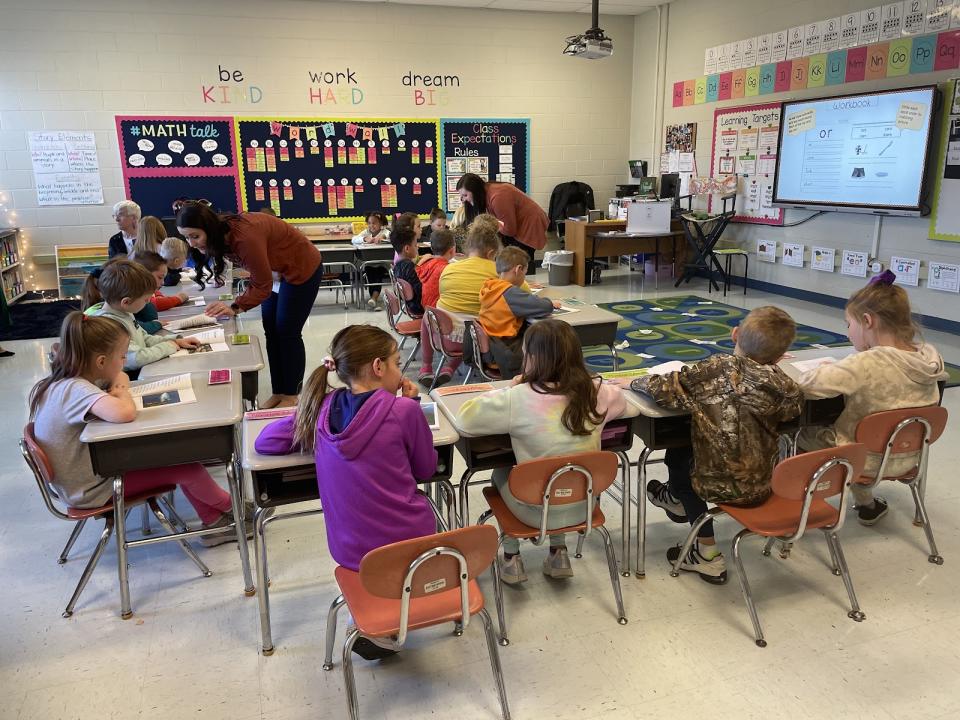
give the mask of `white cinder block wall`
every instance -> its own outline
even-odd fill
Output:
[[[555,184],[576,178],[591,184],[600,201],[612,195],[615,184],[625,180],[631,107],[634,19],[627,16],[605,17],[601,24],[616,41],[615,57],[597,63],[561,56],[564,37],[587,29],[590,15],[479,10],[354,2],[223,0],[0,0],[0,191],[13,199],[14,223],[25,229],[29,257],[51,255],[56,244],[104,243],[114,230],[109,207],[124,196],[114,116],[118,114],[290,115],[348,117],[529,117],[531,121],[531,194],[545,209]],[[96,134],[105,205],[37,208],[27,137],[27,130],[91,130]],[[308,70],[346,70],[353,70],[365,97],[360,106],[310,104]],[[220,85],[218,66],[244,73],[238,91],[252,84],[262,91],[262,101],[253,105],[233,90],[232,104],[204,103],[201,85]],[[400,80],[407,73],[457,75],[461,84],[437,96],[437,106],[415,105],[412,91]],[[42,288],[55,286],[53,265],[35,263],[33,285]]]
[[[960,76],[960,69],[763,96],[677,108],[672,107],[672,83],[696,78],[703,74],[703,59],[705,48],[877,6],[869,0],[741,0],[718,2],[710,0],[676,0],[670,3],[667,43],[664,125],[695,121],[698,125],[696,161],[699,171],[706,176],[710,169],[714,111],[721,107],[781,101],[796,98],[832,95],[937,83]],[[729,227],[727,239],[733,239],[753,253],[759,239],[804,243],[808,247],[817,245],[841,249],[870,252],[875,226],[874,216],[845,213],[828,213],[796,227],[782,228],[744,224]],[[880,235],[879,258],[885,262],[895,255],[918,258],[923,262],[922,277],[929,260],[960,263],[960,243],[928,240],[929,217],[919,218],[884,218]],[[759,280],[845,299],[864,283],[862,279],[809,270],[809,263],[802,269],[782,266],[779,261],[775,264],[750,262],[750,276]],[[657,13],[649,12],[637,17],[636,37],[647,39],[634,47],[637,69],[649,68],[648,73],[638,72],[638,80],[634,87],[634,109],[638,109],[638,98],[654,96]],[[960,299],[955,295],[926,289],[922,278],[919,288],[909,288],[914,310],[928,316],[960,322]],[[651,108],[633,114],[631,126],[631,147],[640,150],[648,147],[654,120]],[[787,223],[809,216],[807,211],[787,210]],[[662,146],[664,133],[660,127],[657,153]]]

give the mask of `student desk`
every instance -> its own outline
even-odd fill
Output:
[[[571,277],[573,283],[583,286],[587,285],[587,259],[593,260],[597,255],[606,256],[647,252],[657,252],[659,261],[660,240],[667,240],[676,258],[680,251],[677,247],[677,240],[684,237],[683,229],[677,228],[665,233],[648,234],[625,233],[626,221],[612,221],[586,222],[579,220],[565,220],[565,248],[574,252],[574,262]]]
[[[578,305],[575,312],[555,313],[539,318],[531,318],[527,321],[532,324],[547,319],[555,319],[563,321],[572,327],[578,338],[582,347],[604,345],[609,348],[613,361],[613,369],[617,370],[619,361],[616,349],[616,334],[619,323],[622,319],[620,315],[593,305]]]
[[[210,370],[218,369],[230,369],[240,374],[242,399],[255,405],[258,392],[258,372],[264,368],[264,363],[259,336],[249,335],[250,343],[243,345],[232,345],[231,340],[233,334],[227,334],[225,327],[224,337],[229,350],[225,352],[213,353],[200,353],[184,356],[167,358],[144,366],[141,370],[140,378],[144,380],[161,376],[175,375],[187,372],[202,374],[205,384]]]
[[[628,403],[634,406],[638,415],[633,424],[634,432],[645,445],[638,458],[637,493],[636,575],[639,579],[645,577],[646,487],[646,466],[653,451],[679,447],[689,447],[691,430],[689,414],[683,411],[668,410],[660,406],[648,395],[628,390],[626,394]],[[806,400],[800,416],[781,428],[784,434],[791,435],[794,440],[800,429],[807,426],[832,424],[843,410],[843,397]],[[852,353],[852,346],[814,348],[790,352],[791,357],[781,360],[778,365],[792,379],[796,380],[802,373],[791,364],[797,361],[828,357],[840,359]]]
[[[467,467],[459,481],[459,501],[461,527],[470,524],[469,503],[469,487],[471,477],[477,472],[516,465],[509,435],[473,436],[462,429],[458,422],[459,411],[466,401],[481,394],[477,392],[462,392],[446,395],[441,394],[441,390],[433,390],[431,397],[453,425],[459,436],[456,446]],[[619,490],[622,509],[622,542],[621,575],[629,576],[631,487],[629,469],[630,465],[626,453],[632,447],[633,425],[638,415],[637,409],[629,401],[624,413],[618,418],[607,423],[603,430],[601,449],[616,453],[620,457],[621,473],[621,484],[614,484],[611,496],[616,499]],[[497,389],[510,386],[512,380],[503,380],[490,383],[486,383]]]
[[[236,451],[238,446],[236,431],[242,416],[243,408],[239,381],[210,387],[205,373],[192,373],[191,378],[197,402],[153,408],[139,412],[132,423],[110,423],[98,420],[88,423],[80,436],[81,441],[88,444],[94,473],[103,478],[113,478],[113,492],[115,531],[118,539],[118,567],[121,597],[121,615],[125,620],[132,616],[128,577],[127,550],[132,547],[173,540],[189,539],[212,532],[202,529],[175,534],[167,534],[131,541],[126,539],[125,528],[126,513],[123,494],[123,474],[129,471],[197,462],[225,464],[235,526],[240,538],[238,544],[246,596],[255,594],[243,524],[243,510]]]
[[[261,431],[272,419],[243,419],[241,466],[250,473],[253,487],[253,498],[257,507],[254,518],[254,545],[259,591],[258,598],[262,645],[261,650],[264,655],[272,655],[274,651],[270,619],[268,565],[265,531],[268,524],[280,520],[322,514],[322,509],[318,506],[312,509],[290,512],[279,515],[274,514],[277,507],[294,503],[319,500],[315,459],[310,453],[296,453],[285,455],[262,455],[256,452],[254,444]],[[433,483],[442,488],[447,504],[447,526],[454,527],[453,488],[449,481],[452,472],[453,446],[459,437],[450,422],[438,411],[439,429],[432,430],[434,446],[438,454],[436,475],[423,483]]]

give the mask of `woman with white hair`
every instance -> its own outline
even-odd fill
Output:
[[[117,224],[119,232],[109,238],[109,248],[108,252],[109,258],[119,255],[126,257],[132,252],[133,246],[137,239],[138,224],[141,217],[141,207],[136,203],[129,200],[122,200],[113,206],[113,218]]]

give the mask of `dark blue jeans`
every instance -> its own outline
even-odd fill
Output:
[[[665,454],[664,461],[668,471],[668,485],[671,493],[683,506],[689,522],[692,526],[708,508],[707,503],[695,493],[692,487],[691,474],[693,462],[692,447],[668,448]],[[714,537],[713,523],[711,519],[698,531],[698,538],[710,538]]]
[[[295,395],[299,393],[304,377],[306,358],[305,348],[302,336],[302,330],[315,302],[322,277],[322,264],[310,279],[299,285],[281,281],[279,289],[261,304],[262,322],[265,335],[267,356],[270,367],[272,393],[280,395]]]

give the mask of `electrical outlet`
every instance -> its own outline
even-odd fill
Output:
[[[878,261],[874,261],[870,267],[871,271],[875,273],[880,273],[883,268],[882,263]]]

